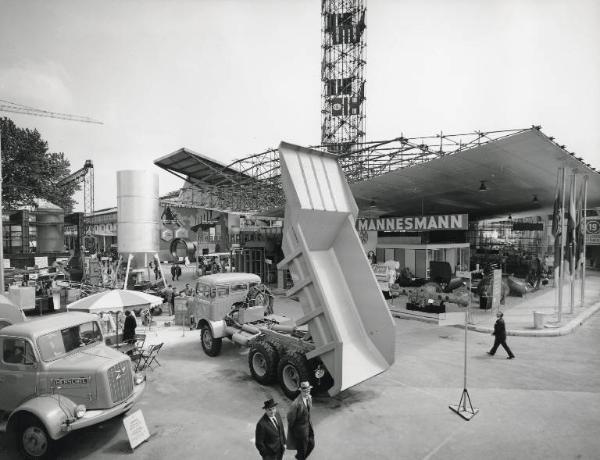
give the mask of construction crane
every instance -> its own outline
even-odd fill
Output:
[[[38,109],[9,101],[0,99],[0,112],[5,112],[29,115],[41,117],[54,118],[72,121],[99,124],[104,124],[97,120],[87,117],[62,113]],[[0,290],[0,294],[4,294],[5,287],[4,280],[3,234],[2,215],[2,160],[1,129],[0,130]],[[91,206],[93,210],[93,198],[92,196]],[[92,185],[91,190],[93,190],[93,178]]]
[[[84,214],[87,215],[93,214],[94,210],[94,172],[92,160],[86,160],[83,167],[70,175],[60,180],[57,184],[58,187],[62,187],[76,183],[84,182]]]

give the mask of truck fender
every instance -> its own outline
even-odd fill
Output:
[[[58,395],[46,395],[33,398],[23,403],[12,412],[8,420],[7,431],[12,431],[22,416],[33,416],[40,420],[46,429],[50,437],[54,440],[64,437],[69,431],[68,422],[75,420],[75,412],[76,404],[68,398]]]
[[[197,328],[200,329],[204,325],[208,325],[212,332],[214,338],[218,338],[229,337],[225,330],[226,324],[224,320],[215,321],[211,321],[206,319],[201,319],[198,323]]]

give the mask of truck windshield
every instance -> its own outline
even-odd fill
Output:
[[[54,331],[38,338],[38,345],[42,359],[46,361],[54,360],[74,350],[97,342],[101,342],[102,336],[97,323],[92,321],[60,330]]]

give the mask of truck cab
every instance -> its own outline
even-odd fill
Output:
[[[54,441],[60,439],[71,431],[99,423],[129,410],[140,397],[145,387],[145,376],[134,373],[129,357],[105,345],[101,327],[95,314],[69,312],[44,317],[7,326],[0,330],[0,413],[1,427],[13,435],[17,446],[25,458],[47,458],[52,456]]]

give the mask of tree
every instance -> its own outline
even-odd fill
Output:
[[[23,206],[34,206],[35,199],[42,198],[64,209],[66,213],[72,212],[74,204],[73,194],[82,187],[78,184],[74,184],[61,187],[57,187],[57,183],[63,178],[71,174],[70,163],[65,157],[63,153],[48,153],[48,145],[37,130],[23,129],[16,126],[13,121],[8,118],[0,118],[2,157],[2,197],[4,209],[17,209]]]

